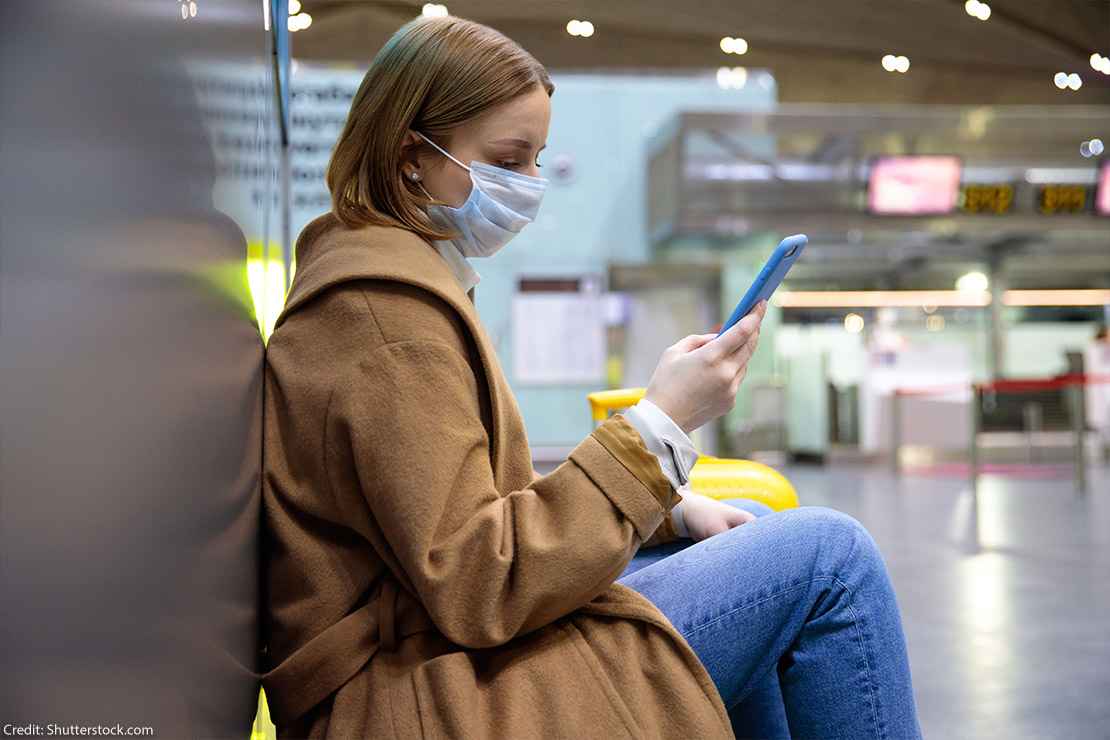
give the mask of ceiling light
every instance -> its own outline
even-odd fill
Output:
[[[1079,90],[1082,85],[1082,80],[1077,73],[1072,73],[1068,75],[1068,80],[1067,85],[1070,89],[1075,90]]]
[[[748,50],[749,46],[745,39],[741,38],[725,37],[720,40],[720,47],[723,52],[741,55],[745,54]]]
[[[991,304],[991,296],[989,292],[972,293],[940,290],[924,291],[907,290],[891,291],[791,291],[779,290],[774,294],[779,305],[785,308],[856,308],[879,307],[916,307],[924,305],[950,307],[983,307]]]
[[[1004,295],[1003,300],[1004,305],[1013,306],[1102,306],[1110,304],[1110,290],[1102,289],[1044,289],[1040,290],[1007,290]]]
[[[926,305],[932,307],[985,307],[991,305],[991,296],[988,292],[970,293],[955,291],[794,291],[778,290],[773,297],[773,302],[784,308],[823,308],[914,307]],[[1110,289],[1055,289],[1021,290],[1009,289],[1003,293],[1003,304],[1007,306],[1099,306],[1110,305]]]
[[[987,290],[989,283],[987,276],[981,272],[974,271],[965,274],[956,280],[956,290],[962,292],[980,293]]]
[[[449,14],[446,5],[433,3],[425,3],[422,8],[422,16],[427,17],[445,17]]]
[[[1086,158],[1090,158],[1092,154],[1089,141],[1083,141],[1080,146],[1080,153],[1082,157]]]
[[[1104,145],[1101,139],[1097,138],[1092,138],[1089,142],[1089,147],[1090,151],[1093,156],[1100,156],[1104,150]]]
[[[1068,84],[1068,75],[1063,72],[1059,72],[1055,74],[1053,80],[1056,87],[1062,90],[1067,88]]]
[[[865,325],[864,319],[861,315],[854,313],[848,313],[844,319],[843,324],[846,331],[856,334],[861,333]]]
[[[967,0],[964,7],[967,14],[982,21],[988,20],[991,14],[990,6],[986,3],[978,0]]]
[[[889,54],[883,56],[881,63],[883,67],[886,71],[903,73],[907,72],[910,66],[910,60],[904,56],[897,56]]]
[[[592,36],[594,32],[594,27],[592,23],[588,21],[582,21],[574,19],[567,23],[566,29],[569,34],[573,36],[586,37]]]
[[[295,32],[306,29],[312,24],[312,18],[310,14],[306,13],[299,13],[299,14],[288,17],[288,27],[290,32]]]
[[[300,0],[289,0],[288,7],[288,14],[291,16],[298,14],[301,11],[302,7]]]

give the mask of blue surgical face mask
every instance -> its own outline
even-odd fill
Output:
[[[497,252],[528,224],[534,220],[548,183],[548,179],[528,176],[474,160],[467,166],[421,133],[422,138],[452,161],[470,173],[472,188],[466,201],[457,208],[439,204],[428,205],[429,216],[438,226],[458,231],[458,236],[451,240],[463,255],[469,257],[488,257]]]

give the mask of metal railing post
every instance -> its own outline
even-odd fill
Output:
[[[972,492],[977,491],[978,467],[978,438],[981,426],[982,391],[980,385],[972,383],[971,412],[971,427],[969,443],[969,479]]]
[[[900,461],[900,450],[902,439],[901,419],[902,415],[901,402],[901,396],[899,389],[895,388],[892,393],[891,400],[891,458],[892,471],[895,476],[900,476],[902,471]]]
[[[1085,413],[1084,382],[1081,379],[1068,387],[1069,394],[1072,404],[1071,414],[1074,437],[1074,473],[1077,489],[1080,494],[1085,494],[1087,490],[1087,483],[1085,453]]]

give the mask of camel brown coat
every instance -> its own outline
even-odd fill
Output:
[[[627,418],[617,413],[586,437],[551,474],[536,477],[520,412],[474,305],[432,246],[411,232],[379,226],[349,231],[329,215],[311,222],[298,239],[296,279],[268,346],[265,386],[266,643],[271,667],[263,680],[279,736],[333,738],[682,738],[733,738],[727,713],[712,679],[682,636],[650,600],[616,581],[640,546],[675,538],[668,512],[680,498]]]

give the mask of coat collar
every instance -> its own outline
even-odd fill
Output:
[[[436,295],[452,307],[463,320],[477,348],[483,368],[495,428],[491,430],[490,449],[491,464],[497,471],[507,425],[502,415],[512,411],[496,389],[499,366],[495,350],[483,330],[473,299],[473,286],[467,294],[446,261],[429,242],[410,231],[398,227],[374,226],[352,229],[345,227],[332,213],[315,218],[302,231],[296,246],[296,271],[285,305],[275,324],[275,330],[303,304],[331,287],[350,281],[364,279],[392,280],[420,287]]]
[[[296,272],[283,309],[276,322],[275,329],[304,303],[324,291],[344,282],[361,279],[392,279],[422,287],[441,297],[462,313],[472,313],[473,305],[448,263],[430,243],[409,230],[385,226],[369,226],[358,229],[348,229],[331,213],[315,218],[302,231],[296,246]]]

